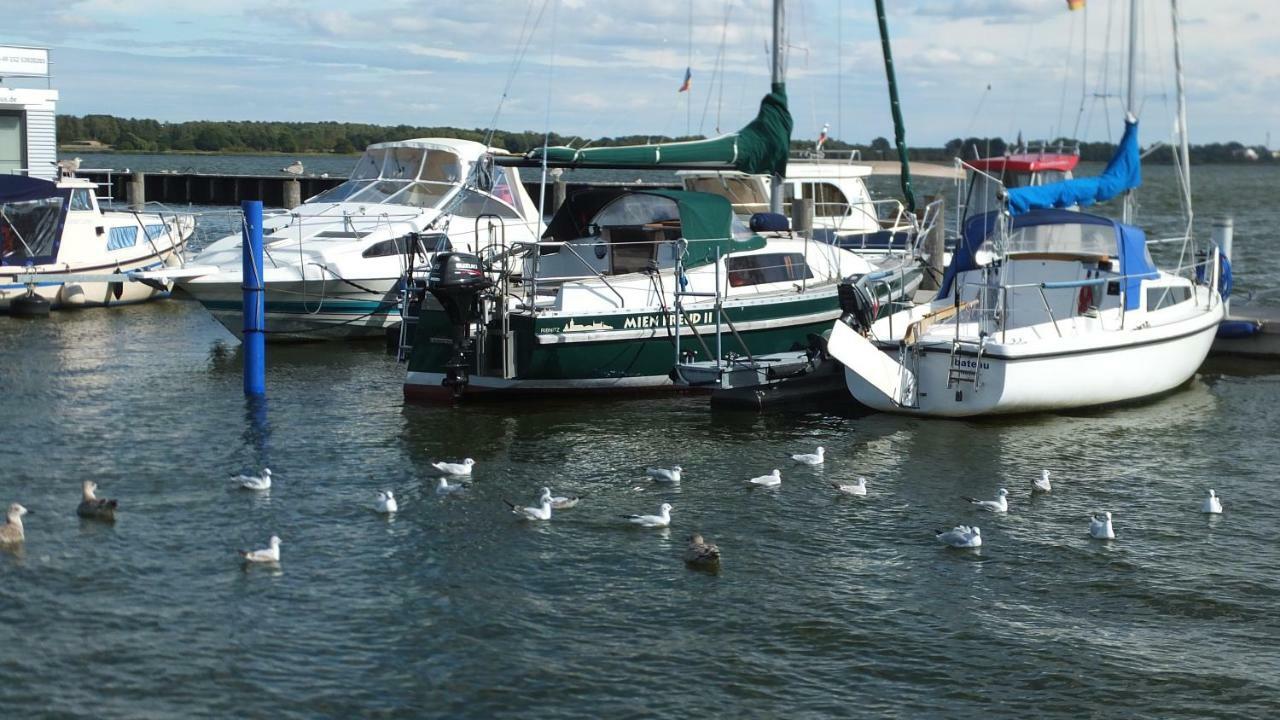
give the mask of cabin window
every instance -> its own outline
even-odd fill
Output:
[[[731,287],[738,287],[794,281],[813,277],[812,271],[807,265],[803,253],[773,253],[731,257],[726,260],[728,282]]]
[[[849,209],[849,202],[841,190],[832,183],[805,183],[804,188],[804,197],[812,199],[814,203],[814,216],[819,217],[840,217],[846,215]]]
[[[354,180],[365,179],[375,179],[380,177],[386,153],[384,149],[373,149],[365,152],[354,167],[350,179]]]
[[[406,189],[393,196],[388,202],[392,203],[427,208],[434,207],[452,190],[451,186],[441,184],[416,182],[405,184]]]
[[[603,228],[611,226],[636,226],[648,224],[660,224],[679,220],[679,213],[676,201],[661,196],[644,194],[628,194],[617,198],[597,214],[592,222],[599,227]]]
[[[74,189],[72,192],[69,208],[74,211],[93,211],[93,206],[89,189]]]
[[[341,202],[345,201],[353,195],[368,186],[372,181],[349,181],[337,186],[324,191],[308,199],[307,203],[316,202]]]
[[[411,236],[402,236],[402,237],[381,241],[371,245],[362,252],[362,258],[386,257],[406,254],[410,248]],[[452,249],[447,236],[443,234],[419,235],[417,247],[413,249],[420,255],[425,255],[431,252],[440,252]]]
[[[748,215],[768,211],[769,200],[762,187],[754,179],[718,175],[710,177],[685,177],[685,189],[719,195],[729,200],[735,213]]]
[[[433,182],[456,183],[462,179],[461,162],[456,154],[440,150],[428,150],[426,157],[419,179],[425,181]]]
[[[138,226],[125,226],[123,227],[114,227],[110,228],[107,249],[111,251],[132,247],[136,244],[138,232]]]
[[[1111,225],[1075,223],[1055,223],[1018,228],[1009,235],[1005,247],[1006,253],[1054,253],[1106,257],[1115,255],[1117,251],[1116,231]]]
[[[388,150],[386,164],[383,171],[383,177],[387,179],[406,180],[413,180],[417,177],[425,155],[421,149],[412,147],[397,147]]]
[[[1149,288],[1146,291],[1146,307],[1149,312],[1172,306],[1186,301],[1191,298],[1190,288],[1185,286],[1170,286],[1166,287]]]
[[[144,231],[148,240],[155,240],[160,238],[168,233],[168,227],[164,224],[150,224],[144,226]]]

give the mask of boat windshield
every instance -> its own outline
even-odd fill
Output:
[[[1098,257],[1114,256],[1117,251],[1116,230],[1109,225],[1074,223],[1024,226],[1013,230],[1005,241],[1005,253],[1012,255],[1016,254],[1043,253],[1079,255]]]
[[[705,192],[722,196],[729,200],[735,213],[747,215],[769,211],[769,198],[764,192],[763,185],[750,178],[718,175],[716,176],[686,176],[685,181],[685,188],[689,190]]]
[[[430,149],[412,146],[395,146],[388,148],[370,148],[358,160],[348,181],[308,199],[308,203],[348,202],[407,205],[415,207],[435,207],[464,177],[463,162],[457,154],[443,149]]]
[[[47,197],[32,200],[0,203],[0,264],[9,265],[39,264],[53,261],[58,237],[58,228],[63,209],[63,199],[59,197]]]

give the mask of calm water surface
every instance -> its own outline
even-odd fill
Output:
[[[265,425],[241,397],[239,346],[197,303],[176,300],[131,308],[67,312],[36,322],[0,318],[0,407],[6,416],[0,500],[30,507],[25,549],[0,553],[0,704],[6,717],[831,717],[1270,717],[1280,713],[1280,508],[1273,469],[1280,461],[1280,376],[1202,376],[1170,397],[1127,408],[979,422],[936,421],[818,411],[769,415],[709,413],[702,398],[442,408],[403,406],[400,367],[375,345],[270,347]],[[1202,215],[1233,211],[1242,285],[1265,288],[1276,268],[1273,177],[1250,168],[1208,168]],[[529,501],[542,485],[586,499],[546,524],[526,525],[507,513],[502,499]],[[472,487],[459,496],[437,497],[430,461],[465,456],[478,461]],[[686,569],[680,560],[685,535],[696,529],[721,545],[726,559],[718,576]],[[114,526],[79,521],[73,512],[84,477],[123,507]],[[962,522],[981,524],[986,545],[975,553],[943,549],[931,531]],[[273,532],[284,539],[280,569],[241,569],[235,549],[262,546]],[[628,529],[618,514],[654,511],[664,500],[676,506],[670,531]],[[232,490],[226,475],[266,465],[277,475],[269,495]],[[959,495],[991,496],[1001,486],[1010,489],[1012,510],[1005,518],[970,510]],[[642,479],[645,465],[682,463],[686,482],[671,490]],[[1087,538],[1088,515],[1112,509],[1120,539],[1103,544]],[[375,488],[395,488],[402,511],[389,521],[369,510]],[[826,484],[867,476],[867,498],[836,498]],[[824,445],[830,459],[819,469],[796,467],[786,456]],[[785,480],[777,491],[748,491],[744,480],[779,467]],[[1195,511],[1209,486],[1224,498],[1225,515],[1209,519]],[[1041,467],[1055,471],[1053,495],[1032,498],[1028,488]],[[1155,226],[1177,227],[1156,186],[1144,202],[1163,210]]]

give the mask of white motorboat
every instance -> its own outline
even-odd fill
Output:
[[[478,142],[432,138],[380,143],[369,146],[346,182],[311,198],[291,211],[267,217],[264,222],[265,322],[269,340],[318,340],[378,335],[399,322],[401,285],[407,269],[437,251],[454,250],[469,252],[536,240],[537,210],[520,181],[517,169],[492,165],[493,150]],[[234,234],[212,243],[191,260],[190,277],[179,280],[181,288],[202,303],[229,330],[239,336],[242,320],[241,235]]]
[[[195,228],[194,218],[187,214],[121,211],[100,207],[96,183],[76,177],[64,177],[55,182],[19,175],[0,175],[0,311],[8,311],[12,300],[32,295],[42,297],[53,308],[100,306],[133,303],[168,296],[171,286],[168,281],[149,279],[145,282],[128,279],[134,273],[160,270],[181,265],[183,248]]]

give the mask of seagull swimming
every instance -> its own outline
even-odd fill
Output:
[[[293,175],[301,175],[304,171],[304,167],[302,161],[296,160],[291,164],[281,169],[281,171]]]
[[[1007,498],[1008,492],[1005,488],[1000,488],[997,493],[998,497],[994,500],[978,500],[974,498],[962,495],[962,499],[984,510],[1001,513],[1007,512],[1008,508]]]
[[[82,484],[82,500],[79,504],[76,511],[77,515],[82,518],[102,520],[112,523],[115,519],[115,512],[119,503],[114,499],[98,499],[94,493],[98,486],[96,482],[86,479]]]
[[[1050,471],[1046,469],[1043,469],[1039,478],[1033,480],[1033,492],[1051,492]]]
[[[1220,499],[1216,495],[1215,490],[1210,489],[1207,496],[1202,503],[1201,508],[1201,513],[1212,514],[1221,514],[1223,511]]]
[[[622,515],[623,518],[636,525],[651,528],[659,528],[668,527],[670,523],[670,513],[673,508],[669,503],[664,503],[660,506],[658,515]]]
[[[854,496],[865,496],[867,493],[865,477],[859,477],[855,483],[848,484],[830,483],[832,487],[842,494]]]
[[[21,518],[25,514],[34,514],[18,503],[12,503],[8,508],[6,524],[0,526],[0,545],[18,544],[24,542],[25,538],[24,526]]]
[[[1093,539],[1112,540],[1116,537],[1112,524],[1111,512],[1106,510],[1101,518],[1097,515],[1091,516],[1090,531],[1090,535]]]
[[[278,563],[280,559],[280,547],[281,541],[278,536],[273,535],[270,539],[268,548],[260,549],[251,551],[247,550],[240,550],[239,554],[246,563]]]
[[[466,486],[462,483],[450,483],[446,477],[442,477],[438,479],[438,484],[436,488],[436,492],[442,495],[457,492],[464,490]]]
[[[449,475],[460,476],[470,476],[472,471],[472,467],[476,462],[470,458],[466,458],[462,463],[438,462],[432,464],[433,467],[440,471]]]
[[[509,501],[504,499],[504,502],[511,508],[512,513],[522,517],[522,519],[534,521],[545,521],[551,519],[552,511],[552,505],[549,498],[542,498],[538,507],[520,507]]]
[[[265,467],[262,472],[261,476],[239,475],[232,477],[232,481],[238,484],[241,488],[250,490],[261,491],[270,489],[272,482],[272,472]]]
[[[814,466],[823,464],[824,460],[824,447],[818,446],[815,454],[795,454],[791,456],[793,460],[802,464]]]
[[[378,491],[375,506],[376,512],[383,514],[392,514],[398,512],[398,504],[391,490],[387,489],[388,490]]]
[[[680,465],[675,465],[669,469],[657,467],[649,467],[646,471],[647,476],[658,482],[669,483],[681,483],[681,477],[682,469]]]
[[[982,542],[979,526],[970,527],[965,525],[960,525],[948,531],[936,531],[935,538],[953,548],[976,548],[981,546]]]
[[[542,487],[539,499],[540,503],[549,501],[553,509],[560,510],[574,508],[580,501],[582,496],[574,496],[570,497],[562,496],[553,496],[549,487]]]
[[[684,554],[684,561],[691,566],[706,567],[718,566],[721,558],[720,550],[716,544],[706,542],[701,534],[695,533],[688,538],[688,545]]]
[[[779,469],[774,469],[771,474],[753,478],[748,481],[752,485],[760,487],[776,487],[780,485],[782,481]]]

